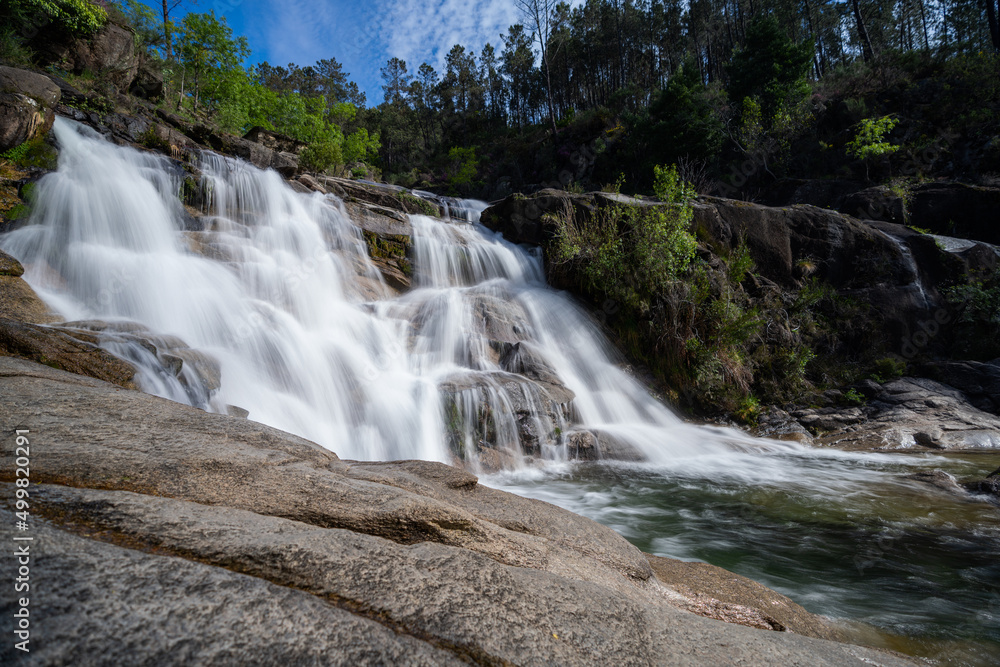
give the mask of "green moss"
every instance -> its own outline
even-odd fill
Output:
[[[432,217],[438,217],[440,214],[438,207],[429,201],[407,192],[402,192],[398,195],[402,201],[404,209],[409,213],[416,213],[426,215]]]
[[[44,136],[39,136],[15,147],[2,154],[0,158],[22,168],[32,167],[52,170],[56,169],[58,152],[54,148],[45,142]]]
[[[171,147],[169,142],[158,135],[155,130],[155,126],[150,126],[139,138],[139,143],[146,148],[160,152],[169,155],[171,152]]]

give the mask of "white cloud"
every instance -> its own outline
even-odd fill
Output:
[[[440,72],[444,69],[446,55],[455,44],[461,44],[478,56],[487,41],[499,50],[503,44],[499,36],[520,19],[513,0],[342,0],[327,1],[303,0],[242,0],[245,30],[251,41],[264,44],[267,60],[276,65],[292,62],[304,65],[323,58],[336,58],[369,95],[369,105],[381,101],[380,69],[390,57],[398,57],[405,61],[413,74],[422,62],[428,62]],[[579,4],[580,0],[572,0],[571,5]]]
[[[460,44],[478,54],[485,43],[489,42],[496,46],[500,44],[500,34],[506,32],[508,26],[518,21],[518,13],[511,0],[433,0],[429,2],[418,0],[402,0],[395,2],[382,2],[387,11],[381,23],[381,32],[384,37],[384,47],[389,57],[398,57],[407,61],[409,69],[415,71],[419,64],[426,61],[439,70],[443,69],[446,55],[455,44]]]

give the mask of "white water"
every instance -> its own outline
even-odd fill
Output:
[[[166,158],[112,145],[88,130],[59,119],[54,129],[60,148],[59,169],[38,183],[37,205],[27,225],[0,239],[0,247],[26,264],[25,278],[65,319],[139,323],[158,335],[178,337],[195,351],[219,360],[222,386],[213,393],[190,377],[178,379],[163,370],[163,355],[110,337],[105,347],[144,366],[139,380],[146,391],[218,412],[233,404],[248,410],[251,419],[310,438],[347,458],[452,460],[448,441],[476,466],[476,440],[488,437],[515,467],[527,450],[518,433],[534,433],[537,456],[553,459],[567,458],[567,433],[584,428],[629,444],[652,461],[794,446],[755,440],[735,431],[686,425],[613,363],[610,349],[591,322],[567,297],[546,287],[539,258],[474,223],[483,204],[454,201],[452,221],[413,215],[415,290],[393,298],[367,256],[361,234],[334,196],[295,194],[275,173],[206,153],[200,165],[210,195],[204,216],[192,222],[177,197],[186,173]],[[540,358],[542,369],[576,395],[571,400],[524,382],[503,369],[503,360],[523,365]]]

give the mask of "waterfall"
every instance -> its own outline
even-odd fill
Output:
[[[88,128],[59,119],[53,129],[60,148],[59,169],[40,180],[29,224],[0,238],[0,247],[26,265],[25,278],[58,314],[100,334],[104,347],[141,368],[137,380],[145,391],[219,413],[244,408],[252,419],[308,438],[350,459],[464,459],[468,466],[517,467],[528,458],[561,460],[596,450],[657,461],[729,451],[784,447],[731,430],[687,425],[615,364],[613,351],[584,312],[569,298],[545,285],[540,257],[476,224],[484,203],[451,201],[448,220],[413,215],[413,290],[394,296],[368,257],[362,235],[336,196],[294,193],[276,173],[206,152],[197,164],[206,196],[205,209],[193,217],[178,197],[190,174],[168,158],[110,144]]]

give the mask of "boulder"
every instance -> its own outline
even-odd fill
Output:
[[[875,450],[935,449],[956,450],[1000,449],[1000,418],[973,407],[961,391],[928,379],[907,377],[880,385],[862,405],[856,406],[793,410],[789,413],[815,437],[817,444],[832,445],[842,449]]]
[[[685,612],[689,599],[660,584],[646,558],[612,530],[558,508],[484,487],[470,474],[432,462],[347,462],[310,442],[243,419],[213,414],[21,360],[0,357],[0,430],[27,429],[45,445],[32,448],[32,575],[47,583],[32,594],[32,615],[50,620],[34,657],[45,664],[286,662],[290,664],[681,664],[913,665],[894,655],[788,632],[764,631]],[[14,522],[11,483],[3,491],[2,521]],[[0,467],[13,471],[13,447],[0,451]],[[0,614],[14,614],[16,601],[8,595],[0,599]],[[5,662],[14,650],[9,642],[0,651]]]
[[[559,444],[561,429],[565,423],[568,404],[574,394],[561,384],[536,382],[522,376],[500,371],[470,371],[451,375],[439,383],[446,420],[449,446],[460,461],[475,461],[478,456],[487,470],[493,470],[497,463],[515,463],[522,455],[536,457],[541,456],[545,447]],[[485,452],[488,459],[482,460],[481,455]],[[501,457],[494,462],[491,457]]]
[[[24,269],[20,262],[14,258],[0,250],[0,276],[17,278],[23,275]]]
[[[927,229],[935,233],[996,244],[1000,244],[1000,227],[997,223],[1000,206],[1000,188],[980,187],[957,183],[927,183],[913,187],[910,221],[914,226]]]
[[[959,388],[972,405],[978,409],[995,414],[1000,414],[1000,360],[985,362],[966,360],[951,360],[925,363],[921,368],[928,377],[950,386]]]
[[[164,94],[164,78],[162,69],[153,61],[147,57],[142,57],[135,76],[128,90],[131,94],[144,99],[156,102],[162,99]]]
[[[286,152],[299,156],[309,144],[259,126],[255,126],[246,133],[243,138],[263,145],[275,152]]]
[[[50,129],[55,118],[54,108],[59,101],[61,94],[59,88],[45,76],[24,70],[0,66],[0,152],[4,152],[45,133]]]
[[[288,152],[275,152],[272,153],[271,162],[269,166],[286,178],[293,178],[299,169],[299,157],[297,154]]]
[[[355,202],[364,202],[409,214],[422,214],[436,216],[440,216],[441,212],[438,206],[416,196],[406,189],[399,186],[358,181],[335,177],[316,177],[327,191],[337,196],[346,203]]]
[[[133,380],[137,370],[134,366],[100,348],[95,338],[84,340],[58,328],[28,324],[0,317],[0,355],[31,360],[51,367],[110,382],[125,388],[137,388]]]
[[[973,493],[984,494],[1000,500],[1000,467],[983,480],[965,484],[965,489]]]
[[[109,22],[106,25],[87,38],[67,38],[63,35],[48,31],[42,31],[29,43],[39,61],[80,75],[87,69],[114,85],[118,90],[126,91],[135,78],[140,64],[140,59],[135,44],[135,35],[131,28]]]
[[[38,104],[50,109],[58,103],[61,97],[61,92],[58,86],[48,77],[31,71],[4,66],[0,66],[0,93],[17,93],[35,100]]]

